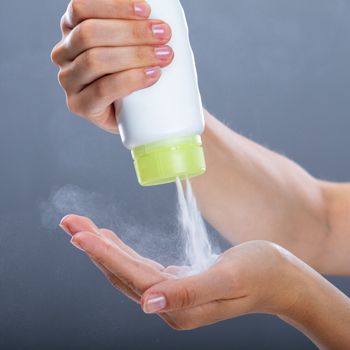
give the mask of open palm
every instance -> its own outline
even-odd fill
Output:
[[[271,288],[272,278],[282,273],[279,267],[287,251],[269,242],[258,241],[247,243],[233,248],[224,253],[210,269],[197,275],[181,278],[188,267],[179,267],[175,266],[165,267],[154,261],[141,256],[118,238],[116,234],[107,229],[100,229],[88,218],[73,215],[69,215],[62,220],[61,227],[67,232],[73,236],[72,243],[78,248],[84,251],[106,276],[114,287],[142,306],[143,310],[147,313],[157,313],[173,328],[181,330],[192,329],[251,312],[270,312],[269,308],[274,306],[272,301],[273,297],[278,295],[281,288],[288,289],[288,286],[279,283],[277,288]]]

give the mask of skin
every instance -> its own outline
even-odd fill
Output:
[[[340,184],[321,181],[313,177],[298,165],[290,160],[239,135],[207,113],[206,118],[207,125],[203,138],[208,172],[192,181],[194,191],[203,215],[213,226],[231,242],[235,244],[257,239],[272,241],[284,247],[323,274],[342,275],[350,275],[350,222],[348,213],[350,209],[350,184]]]
[[[148,87],[157,82],[161,75],[161,69],[172,62],[174,54],[171,48],[165,44],[171,39],[171,28],[161,20],[148,20],[151,10],[146,2],[133,2],[125,0],[111,0],[93,1],[77,0],[71,2],[61,20],[62,39],[53,50],[51,58],[60,68],[58,78],[67,95],[67,105],[72,112],[89,120],[103,129],[114,133],[118,131],[116,117],[119,113],[121,99],[134,91]],[[112,104],[117,100],[116,107]]]
[[[110,230],[99,228],[88,218],[68,214],[61,222],[61,228],[72,236],[72,245],[85,252],[107,277],[113,286],[139,304],[145,313],[156,313],[173,328],[179,330],[189,330],[246,314],[257,313],[266,313],[275,315],[288,322],[311,338],[321,349],[345,349],[350,343],[350,335],[348,328],[350,321],[350,304],[347,297],[314,270],[286,250],[275,244],[264,241],[253,241],[239,245],[225,252],[213,267],[201,274],[185,278],[178,278],[177,273],[182,267],[164,267],[153,261],[142,257],[125,244]],[[330,308],[329,303],[330,299],[332,316],[329,317]]]
[[[166,268],[139,256],[108,230],[99,230],[90,220],[70,216],[62,221],[62,227],[73,235],[72,243],[84,250],[106,275],[114,286],[142,305],[145,312],[150,312],[147,301],[152,294],[163,297],[158,303],[165,301],[165,310],[156,310],[166,322],[176,329],[190,329],[252,312],[263,312],[277,315],[305,333],[319,346],[326,349],[342,349],[349,347],[350,341],[345,328],[350,326],[349,300],[315,271],[327,274],[350,275],[350,221],[347,216],[350,209],[350,185],[325,182],[314,178],[294,162],[239,135],[206,112],[206,128],[203,139],[207,163],[207,173],[193,180],[193,188],[204,216],[217,230],[231,242],[239,245],[225,253],[214,267],[206,273],[182,280],[175,277],[179,267]],[[171,37],[171,28],[161,20],[148,20],[151,10],[147,3],[124,0],[72,0],[61,20],[62,38],[53,50],[51,59],[60,67],[59,80],[66,93],[68,107],[75,114],[85,118],[106,131],[118,134],[118,118],[123,98],[133,92],[154,85],[161,77],[161,69],[172,63],[175,54],[167,44]],[[134,269],[142,269],[142,274],[134,274]],[[328,308],[331,299],[333,307]]]

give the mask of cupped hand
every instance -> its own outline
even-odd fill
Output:
[[[74,113],[87,119],[105,130],[112,132],[118,131],[116,118],[120,112],[122,98],[136,91],[150,86],[157,82],[161,75],[161,69],[172,62],[174,55],[172,48],[166,45],[171,37],[171,30],[169,25],[160,20],[149,20],[151,9],[146,1],[138,0],[134,1],[126,0],[72,0],[61,20],[62,39],[54,48],[51,56],[53,61],[60,67],[59,78],[60,83],[66,93],[68,107]]]
[[[257,241],[243,244],[233,248],[224,253],[210,269],[200,274],[184,278],[177,277],[184,267],[164,267],[156,262],[143,257],[126,245],[110,230],[98,228],[92,221],[87,218],[74,215],[69,215],[62,219],[61,226],[65,231],[73,236],[71,241],[73,245],[84,251],[103,272],[112,284],[116,288],[141,305],[144,312],[149,313],[157,313],[173,328],[181,330],[192,329],[241,315],[258,312],[278,314],[289,308],[296,302],[298,285],[295,271],[303,269],[303,263],[281,247],[267,242]]]

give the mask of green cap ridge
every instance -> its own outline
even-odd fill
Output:
[[[198,176],[204,173],[206,169],[204,153],[201,138],[198,134],[194,136],[175,138],[156,142],[134,148],[132,152],[135,168],[139,183],[143,186],[151,186],[175,182],[177,178],[183,179]]]

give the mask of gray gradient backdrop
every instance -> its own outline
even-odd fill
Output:
[[[67,236],[55,227],[60,213],[50,210],[50,195],[66,184],[80,186],[80,204],[71,210],[90,213],[101,225],[130,228],[134,224],[133,236],[137,246],[158,247],[158,241],[162,242],[163,255],[173,251],[173,237],[175,192],[173,186],[143,189],[136,182],[129,153],[123,149],[118,138],[107,134],[68,113],[63,94],[56,80],[56,69],[49,60],[50,49],[59,38],[58,21],[67,4],[65,0],[0,1],[0,97],[1,107],[0,130],[0,349],[193,349],[314,349],[313,345],[299,333],[275,318],[267,316],[248,316],[192,332],[180,333],[171,330],[156,317],[145,317],[137,306],[114,291],[85,257],[70,246]],[[332,180],[350,180],[349,146],[350,54],[349,44],[350,18],[350,2],[346,0],[188,0],[183,2],[187,13],[197,60],[203,101],[210,110],[235,129],[291,157],[317,176]],[[331,280],[344,291],[350,295],[350,280],[341,278]],[[70,210],[70,201],[61,211]]]

